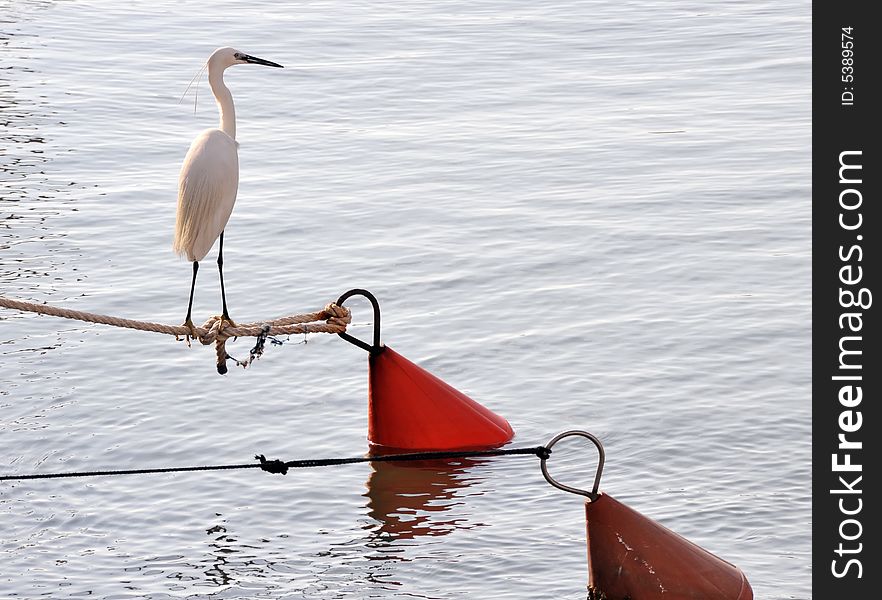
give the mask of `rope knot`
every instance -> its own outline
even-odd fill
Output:
[[[342,331],[345,331],[347,327],[351,322],[351,312],[348,308],[331,303],[324,308],[323,312],[326,316],[326,322],[330,325],[334,325],[340,327]]]
[[[262,455],[256,455],[255,458],[260,461],[260,468],[265,471],[276,474],[287,474],[288,470],[288,465],[283,461],[278,459],[268,460]]]
[[[201,327],[197,329],[198,335],[198,340],[204,345],[208,345],[218,340],[225,340],[230,336],[224,334],[224,330],[231,325],[225,321],[220,316],[216,315],[211,317],[203,323]]]
[[[228,338],[237,337],[227,330],[235,330],[236,326],[233,322],[220,316],[216,315],[209,318],[203,325],[200,332],[199,340],[204,346],[214,342],[216,347],[217,367],[218,374],[227,374],[226,360],[232,357],[228,356],[225,345]],[[240,361],[236,361],[238,365]]]

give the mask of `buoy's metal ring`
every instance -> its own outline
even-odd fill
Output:
[[[542,473],[546,480],[553,486],[559,489],[579,495],[587,496],[591,501],[596,500],[605,459],[605,453],[602,444],[598,438],[592,434],[581,430],[572,430],[559,434],[550,440],[544,447],[550,451],[554,445],[562,439],[573,436],[580,436],[589,439],[597,447],[599,455],[598,463],[593,488],[591,492],[560,483],[549,474],[546,463],[547,458],[543,456],[540,460],[540,465]]]
[[[335,303],[341,307],[346,300],[355,295],[361,295],[368,299],[372,305],[373,309],[373,346],[345,332],[337,333],[341,338],[373,354],[378,354],[383,350],[383,346],[380,342],[380,311],[379,304],[375,296],[367,290],[355,288],[348,291],[341,295]]]

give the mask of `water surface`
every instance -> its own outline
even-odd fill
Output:
[[[759,599],[810,598],[810,4],[803,2],[536,2],[487,0],[464,2],[152,3],[0,2],[0,295],[84,310],[174,324],[183,321],[191,267],[171,253],[178,169],[191,139],[217,119],[205,80],[179,104],[188,83],[214,48],[225,44],[286,65],[284,71],[243,65],[226,73],[237,105],[241,174],[239,198],[225,237],[226,282],[232,317],[245,322],[319,309],[348,288],[367,287],[382,302],[385,343],[512,421],[519,445],[538,445],[568,427],[588,428],[607,445],[603,490],[744,569]],[[522,457],[415,466],[352,466],[271,476],[256,471],[14,483],[0,485],[0,597],[201,598],[584,598],[587,577],[582,503],[544,483],[535,459]],[[5,473],[246,462],[256,453],[285,458],[359,455],[366,451],[366,354],[332,335],[295,336],[247,369],[216,375],[211,348],[189,347],[173,338],[2,310],[0,317],[0,471]],[[595,456],[575,441],[554,455],[554,471],[569,482],[589,482]],[[212,252],[200,272],[193,317],[200,321],[221,310]],[[353,301],[357,335],[370,337],[369,308]],[[250,343],[230,343],[230,354],[246,355]]]

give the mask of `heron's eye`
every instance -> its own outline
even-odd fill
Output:
[[[240,53],[236,52],[238,53],[234,53],[234,58],[237,59],[241,59],[242,57],[241,53]]]

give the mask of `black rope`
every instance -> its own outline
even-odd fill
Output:
[[[437,451],[341,458],[307,459],[289,461],[267,460],[263,454],[255,456],[259,463],[152,468],[116,470],[104,470],[60,473],[47,473],[0,476],[1,481],[107,476],[225,470],[232,470],[258,468],[271,473],[286,474],[289,468],[303,468],[332,466],[371,462],[394,462],[516,455],[533,455],[545,460],[550,456],[551,450],[543,446],[535,447],[503,449],[451,451]]]

